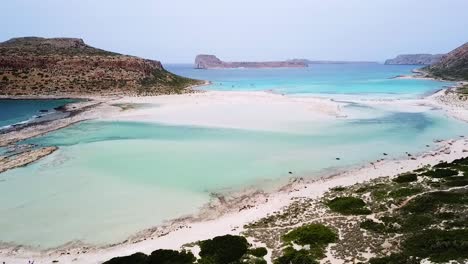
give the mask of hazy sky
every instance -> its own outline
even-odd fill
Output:
[[[401,53],[444,53],[468,41],[468,0],[164,0],[9,0],[2,1],[0,14],[0,41],[22,36],[65,37],[81,37],[90,45],[112,51],[160,60],[165,63],[174,62],[191,62],[198,53],[215,54],[226,60],[268,60],[293,58],[363,60],[383,60]]]

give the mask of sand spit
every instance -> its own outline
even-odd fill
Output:
[[[8,170],[20,167],[25,166],[48,155],[52,153],[58,149],[57,147],[44,147],[37,149],[29,150],[16,155],[10,156],[0,156],[0,173]]]

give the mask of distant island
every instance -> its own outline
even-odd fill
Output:
[[[378,62],[374,61],[343,61],[325,60],[318,60],[300,59],[293,59],[288,61],[298,62],[302,62],[308,64],[378,64]]]
[[[444,55],[445,54],[434,54],[436,55],[428,54],[402,54],[404,55],[399,55],[395,58],[386,60],[385,63],[387,65],[431,65],[440,61]]]
[[[160,62],[111,52],[95,48],[88,45],[81,39],[75,38],[53,38],[25,37],[11,39],[0,44],[0,95],[15,96],[59,96],[82,95],[151,95],[177,93],[184,92],[187,87],[203,83],[204,82],[175,75],[165,70]]]
[[[307,63],[300,61],[277,61],[255,62],[226,62],[221,60],[214,55],[201,54],[196,56],[195,61],[195,69],[212,69],[235,68],[301,68],[308,67]]]

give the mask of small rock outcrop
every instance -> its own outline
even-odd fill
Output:
[[[441,60],[441,58],[445,55],[441,54],[434,54],[436,55],[428,54],[406,54],[402,55],[399,55],[395,58],[386,60],[385,63],[387,65],[431,65]]]
[[[196,56],[195,61],[195,65],[194,65],[196,69],[211,69],[234,68],[298,68],[309,67],[306,63],[302,61],[278,61],[256,62],[225,62],[221,60],[214,55],[201,54]]]
[[[468,80],[468,42],[455,49],[444,56],[439,62],[427,67],[421,69],[426,72],[430,75],[439,78],[451,80]]]
[[[19,96],[36,96],[41,95],[51,96],[94,95],[150,95],[174,93],[182,93],[186,87],[202,82],[173,74],[165,70],[160,62],[111,52],[89,46],[82,39],[72,38],[50,38],[26,37],[11,39],[0,44],[0,95]]]

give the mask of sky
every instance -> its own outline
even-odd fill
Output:
[[[216,54],[221,60],[232,61],[278,60],[294,58],[333,60],[368,60],[381,61],[403,53],[445,53],[468,41],[468,0],[230,0],[33,0],[11,0],[2,2],[0,13],[0,42],[15,37],[29,36],[52,37],[79,37],[90,45],[107,50],[161,61],[165,63],[191,63],[197,54]]]

